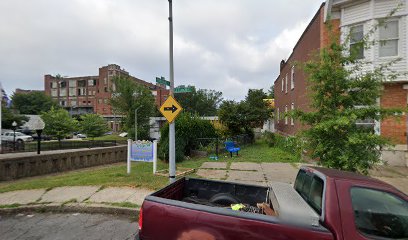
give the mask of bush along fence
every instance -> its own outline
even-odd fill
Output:
[[[126,141],[104,140],[96,140],[92,141],[88,140],[74,141],[69,141],[41,141],[41,151],[63,150],[68,149],[92,148],[101,147],[110,147],[115,146],[126,145],[127,143]],[[37,151],[37,141],[29,142],[22,142],[16,143],[16,145],[12,142],[3,141],[1,147],[1,153],[25,152],[33,152]]]

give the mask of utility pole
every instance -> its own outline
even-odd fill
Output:
[[[176,169],[175,156],[175,122],[173,121],[169,126],[169,182],[171,183],[175,182]],[[169,36],[170,68],[170,95],[174,97],[174,73],[173,52],[173,25],[172,4],[172,0],[168,0],[169,2]]]

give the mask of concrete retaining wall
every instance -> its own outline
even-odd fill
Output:
[[[44,152],[39,155],[35,153],[24,153],[4,154],[0,155],[0,181],[17,179],[19,178],[35,176],[78,169],[83,168],[119,162],[126,162],[127,154],[127,146],[118,146],[114,147],[110,147],[87,149],[64,150]]]

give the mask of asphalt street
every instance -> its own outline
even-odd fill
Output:
[[[109,215],[72,213],[67,214],[33,213],[35,214],[20,214],[9,216],[0,216],[0,239],[5,240],[23,239],[40,240],[55,240],[62,239],[66,240],[81,239],[87,240],[100,239],[110,239],[117,240],[134,239],[138,228],[137,222],[132,221],[126,218],[121,218],[117,216]]]

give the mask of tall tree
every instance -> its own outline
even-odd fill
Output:
[[[265,121],[269,118],[272,111],[264,100],[267,96],[262,89],[249,89],[247,95],[244,100],[240,102],[230,101],[223,101],[220,106],[218,113],[221,122],[226,125],[229,131],[232,135],[238,134],[246,132],[246,133],[250,132],[251,128],[261,127]]]
[[[77,121],[74,119],[70,117],[69,113],[65,110],[60,108],[61,109],[55,109],[52,107],[48,112],[44,112],[41,116],[45,124],[44,133],[48,135],[56,137],[59,141],[68,136],[77,129]]]
[[[50,110],[52,107],[57,108],[59,107],[57,102],[53,100],[52,99],[51,97],[46,95],[42,92],[32,92],[28,93],[17,93],[12,96],[12,106],[15,110],[19,111],[20,114],[29,114],[38,115],[42,113],[42,112],[46,112]]]
[[[149,118],[154,115],[155,107],[155,100],[150,90],[146,87],[137,83],[126,76],[117,76],[113,79],[116,89],[113,93],[110,102],[111,105],[117,113],[124,115],[123,124],[124,122],[124,127],[130,137],[134,138],[135,124],[135,111],[137,108],[138,138],[145,139],[149,138],[149,131],[150,127],[149,122]]]
[[[373,128],[361,127],[357,123],[362,120],[380,120],[401,111],[400,109],[384,109],[375,102],[381,95],[382,82],[392,75],[386,76],[386,72],[395,61],[380,65],[371,71],[367,70],[363,71],[364,61],[359,59],[359,48],[369,48],[374,43],[365,41],[370,37],[366,36],[359,46],[349,49],[347,40],[341,45],[337,38],[332,38],[330,44],[322,50],[317,58],[305,64],[305,70],[308,75],[308,80],[311,84],[313,92],[312,97],[312,105],[313,111],[307,112],[297,110],[293,112],[293,116],[311,127],[304,131],[305,140],[313,158],[319,159],[321,164],[328,167],[352,171],[359,171],[365,173],[374,164],[380,161],[381,150],[389,142],[380,135],[375,134]],[[350,54],[343,53],[350,52]]]
[[[202,116],[216,116],[218,107],[222,100],[222,93],[214,90],[202,89],[196,90],[195,86],[187,86],[192,88],[192,92],[186,93],[175,93],[175,97],[181,105],[186,112],[190,112]]]
[[[262,90],[264,89],[249,89],[247,95],[243,104],[244,104],[244,108],[245,112],[244,113],[246,116],[247,120],[251,127],[255,128],[258,127],[262,127],[263,123],[270,118],[270,115],[272,111],[264,100],[268,98],[267,94]]]
[[[80,131],[86,134],[88,138],[93,138],[101,136],[106,132],[108,131],[107,123],[103,118],[103,117],[97,114],[84,114],[86,115],[81,115],[80,118],[79,125]]]

